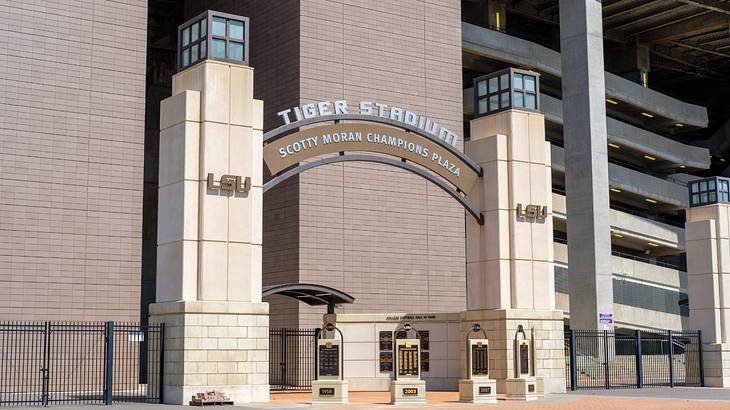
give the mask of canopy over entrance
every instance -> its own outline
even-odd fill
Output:
[[[314,284],[294,283],[289,283],[285,284],[281,284],[262,286],[262,297],[277,294],[291,297],[312,306],[319,305],[328,305],[327,309],[328,313],[334,313],[334,308],[336,304],[354,303],[355,298],[343,292],[333,288],[321,285]]]

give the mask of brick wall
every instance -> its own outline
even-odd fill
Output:
[[[356,298],[355,304],[341,307],[338,312],[454,312],[465,308],[464,212],[461,206],[439,189],[418,176],[388,166],[365,163],[349,163],[324,166],[300,175],[299,239],[300,281],[328,285],[349,293]],[[320,0],[301,0],[300,102],[347,99],[352,105],[363,99],[400,106],[432,117],[457,133],[462,134],[462,90],[460,3],[455,0],[410,0],[395,2]],[[323,309],[300,306],[300,322],[303,326],[320,325]]]
[[[0,137],[0,320],[139,320],[144,136],[145,60],[147,13],[147,2],[140,0],[117,2],[98,0],[74,1],[49,0],[41,2],[2,2],[0,6]]]

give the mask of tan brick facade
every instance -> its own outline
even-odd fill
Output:
[[[426,312],[454,312],[465,308],[464,212],[459,204],[422,178],[388,166],[363,163],[330,164],[300,175],[299,281],[328,285],[352,294],[357,299],[354,305],[342,307],[339,311],[345,313],[409,311]],[[301,87],[300,102],[345,99],[355,104],[361,100],[377,101],[410,109],[440,121],[458,134],[462,134],[461,77],[461,19],[459,2],[438,0],[391,2],[309,0],[301,2]],[[321,323],[322,310],[300,305],[300,326],[313,326]]]
[[[0,128],[0,320],[139,320],[144,146],[145,60],[147,19],[147,2],[140,0],[117,2],[98,0],[75,2],[49,0],[41,3],[2,2],[0,9]]]

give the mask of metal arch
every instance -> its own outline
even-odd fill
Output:
[[[333,114],[305,119],[281,126],[269,131],[263,135],[263,143],[266,144],[284,136],[301,127],[322,122],[355,121],[362,121],[379,123],[407,130],[430,140],[447,150],[463,161],[481,177],[483,173],[482,167],[455,147],[417,127],[387,118],[372,115],[354,114]]]
[[[293,297],[305,303],[312,305],[326,305],[333,304],[354,303],[355,298],[348,294],[339,290],[326,286],[314,284],[300,283],[288,283],[282,284],[264,286],[262,290],[262,297],[277,294],[281,294],[286,296]],[[300,295],[313,301],[311,302],[297,297],[292,295]]]
[[[445,182],[429,173],[408,163],[390,158],[370,155],[341,155],[321,159],[297,166],[286,171],[273,178],[264,184],[263,191],[264,193],[288,178],[310,169],[320,166],[333,163],[354,161],[379,163],[394,166],[406,170],[422,177],[428,180],[446,192],[460,203],[476,220],[482,226],[484,222],[483,216],[479,210],[473,207],[460,193]]]

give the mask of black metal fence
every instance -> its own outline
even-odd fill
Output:
[[[636,330],[630,333],[616,333],[612,331],[594,331],[572,330],[565,333],[566,380],[568,388],[572,390],[583,389],[641,388],[645,386],[704,386],[701,331],[672,331],[660,332]]]
[[[311,383],[314,378],[315,364],[315,354],[316,336],[319,329],[271,328],[269,332],[270,359],[269,366],[270,389],[275,390],[306,390],[311,389]]]
[[[163,375],[164,347],[164,324],[141,325],[133,323],[95,322],[0,322],[0,406],[14,405],[21,406],[64,404],[111,404],[115,402],[162,402],[161,380]]]

